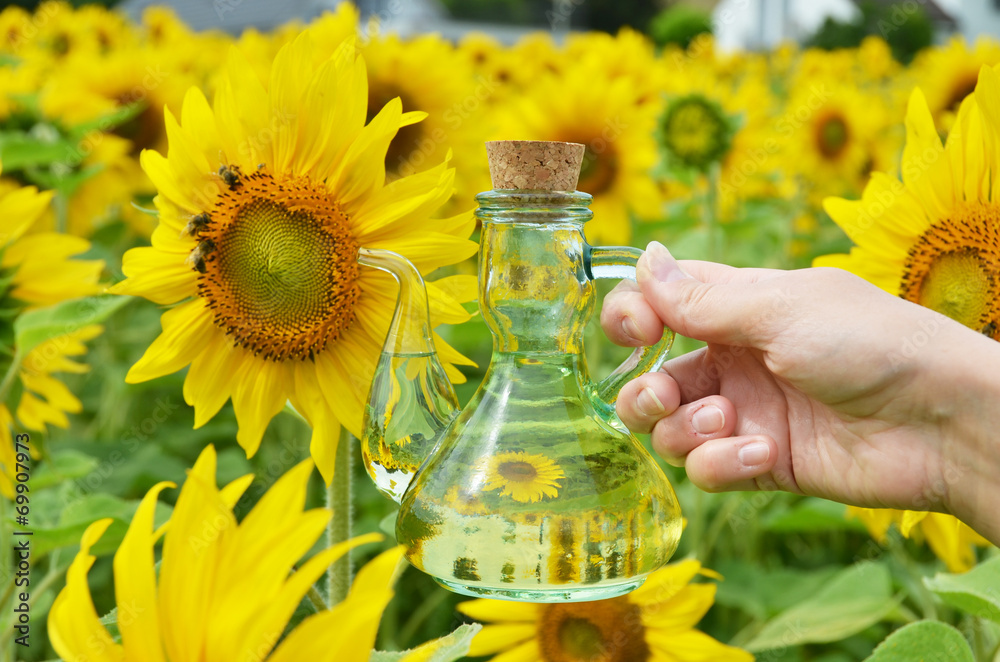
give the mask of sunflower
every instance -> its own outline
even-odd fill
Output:
[[[943,146],[925,97],[919,88],[912,92],[906,118],[907,141],[902,164],[902,182],[876,172],[859,202],[832,198],[824,204],[829,215],[855,243],[849,255],[828,255],[816,259],[814,265],[839,267],[865,278],[888,292],[937,311],[995,339],[1000,339],[1000,210],[994,185],[1000,144],[1000,116],[987,100],[1000,98],[1000,73],[984,66],[976,92],[961,103],[954,129]],[[982,544],[986,541],[949,515],[891,511],[876,518],[870,514],[861,517],[875,534],[896,520],[905,534],[917,525],[932,548],[953,569],[969,566],[971,544]]]
[[[102,333],[103,327],[96,325],[88,325],[73,332],[48,339],[32,349],[14,366],[10,360],[4,361],[11,387],[15,384],[21,394],[13,398],[15,419],[6,403],[0,405],[0,496],[14,498],[13,484],[16,462],[12,431],[16,424],[33,431],[46,432],[48,424],[65,429],[70,426],[66,413],[80,413],[83,404],[53,373],[86,373],[90,367],[70,358],[85,354],[87,349],[84,343]],[[38,458],[37,449],[34,445],[30,447],[33,457]]]
[[[671,160],[684,167],[704,171],[725,157],[731,145],[734,132],[730,120],[718,104],[698,94],[694,94],[674,99],[669,105],[661,121],[660,130],[663,147]]]
[[[949,570],[954,573],[966,572],[976,565],[976,546],[989,546],[989,542],[970,527],[952,516],[940,513],[861,508],[849,506],[847,510],[847,516],[861,521],[874,539],[880,543],[885,543],[887,531],[894,523],[904,537],[925,540],[936,556],[944,562]]]
[[[594,243],[625,244],[631,239],[630,213],[646,219],[660,215],[663,195],[651,177],[651,171],[658,158],[654,131],[659,103],[639,104],[636,90],[627,77],[610,78],[606,70],[573,68],[558,76],[539,75],[528,90],[500,115],[497,137],[582,143],[586,147],[578,189],[594,196],[592,206],[595,218],[586,225],[588,239]]]
[[[462,614],[488,623],[473,640],[469,656],[497,654],[494,661],[515,662],[692,662],[707,660],[718,662],[745,662],[753,660],[753,656],[743,650],[725,645],[693,628],[713,604],[716,588],[714,584],[690,583],[697,574],[718,578],[717,574],[702,567],[695,559],[671,564],[651,574],[641,587],[624,596],[596,602],[540,604],[518,603],[483,599],[460,603],[457,608]]]
[[[478,246],[467,238],[475,225],[471,213],[432,222],[428,216],[450,198],[455,174],[445,163],[386,185],[385,155],[397,130],[423,118],[421,113],[403,113],[399,98],[392,99],[366,127],[366,67],[349,42],[322,59],[308,30],[277,54],[266,89],[238,50],[232,49],[212,107],[196,87],[185,96],[180,123],[166,111],[169,156],[146,150],[140,161],[158,190],[159,223],[152,236],[152,246],[134,249],[125,254],[123,270],[127,278],[110,291],[140,295],[160,304],[177,304],[162,316],[163,331],[125,378],[134,384],[190,367],[184,385],[185,400],[195,408],[195,427],[205,425],[231,397],[239,425],[238,440],[250,456],[256,452],[267,424],[290,401],[313,427],[311,452],[326,481],[331,480],[340,426],[360,437],[364,401],[395,304],[396,286],[391,276],[357,265],[358,247],[389,249],[407,256],[422,273],[466,259]],[[475,277],[453,276],[428,284],[432,323],[458,323],[471,317],[459,303],[476,297]],[[437,335],[435,344],[452,380],[462,379],[454,364],[469,362]]]
[[[255,477],[250,473],[219,489],[216,483],[216,454],[212,445],[203,450],[181,490],[168,525],[154,528],[154,516],[159,492],[174,485],[165,481],[154,486],[142,501],[113,560],[120,643],[115,640],[97,617],[86,576],[95,559],[90,551],[112,522],[108,519],[93,522],[83,535],[80,550],[68,571],[66,584],[51,607],[48,619],[50,641],[65,662],[92,662],[199,659],[207,662],[250,659],[283,662],[318,659],[358,662],[369,660],[382,611],[393,595],[391,578],[401,558],[401,547],[382,553],[359,572],[345,601],[304,619],[277,644],[300,601],[329,565],[358,545],[382,539],[378,534],[363,535],[319,552],[299,565],[300,558],[320,537],[332,513],[324,509],[303,510],[312,463],[307,459],[281,477],[238,524],[232,508]],[[157,564],[153,549],[163,536],[162,560]]]
[[[98,280],[104,262],[71,259],[90,249],[90,243],[77,237],[47,232],[28,234],[43,215],[52,197],[52,192],[39,192],[33,187],[12,187],[4,185],[0,190],[0,311],[6,320],[14,319],[22,311],[35,309],[99,292]],[[85,342],[102,332],[101,326],[91,325],[44,341],[22,356],[16,351],[13,324],[7,323],[0,329],[0,372],[3,378],[0,390],[0,435],[0,494],[12,497],[11,475],[16,465],[10,430],[15,422],[7,403],[14,389],[21,391],[10,403],[19,423],[30,430],[45,431],[48,423],[65,429],[69,424],[66,413],[80,412],[82,403],[52,373],[59,372],[84,373],[88,367],[69,359],[86,353]]]
[[[883,99],[878,95],[829,78],[818,82],[799,83],[786,104],[785,112],[776,126],[786,148],[787,164],[791,171],[799,173],[811,186],[814,191],[849,193],[857,191],[870,172],[879,137],[879,133],[887,124]]]
[[[463,209],[470,208],[474,194],[489,187],[486,162],[482,155],[482,139],[486,134],[487,108],[500,83],[481,76],[475,77],[472,69],[451,44],[434,34],[404,41],[394,35],[376,35],[361,49],[368,68],[368,119],[372,118],[393,98],[400,98],[404,111],[421,111],[427,113],[426,120],[402,127],[390,143],[385,162],[386,173],[389,180],[427,170],[445,158],[449,151],[453,154],[456,171],[456,206]]]
[[[960,104],[975,90],[980,70],[984,66],[991,66],[1000,63],[1000,44],[993,39],[980,39],[971,47],[962,37],[954,37],[943,47],[928,49],[919,54],[911,67],[913,78],[925,92],[928,105],[939,131],[946,133],[953,127]]]
[[[561,485],[558,481],[566,475],[556,462],[542,454],[531,454],[519,451],[501,453],[485,458],[478,470],[485,473],[486,477],[482,490],[487,491],[501,489],[499,496],[509,496],[519,502],[538,502],[544,497],[555,498]]]

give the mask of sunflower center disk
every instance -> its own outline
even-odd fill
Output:
[[[971,204],[958,208],[951,218],[940,221],[928,229],[911,248],[905,263],[900,295],[906,299],[937,311],[971,328],[997,338],[1000,324],[1000,223],[1000,207],[993,205]]]
[[[645,638],[645,632],[640,608],[624,597],[601,601],[544,605],[539,625],[539,646],[545,662],[645,662],[651,658],[651,652]]]
[[[821,154],[828,159],[837,159],[845,150],[849,141],[849,127],[843,118],[837,115],[832,115],[824,118],[818,123],[817,134],[817,146]]]
[[[618,171],[618,158],[611,143],[604,143],[604,149],[599,152],[590,146],[593,141],[587,141],[581,168],[580,181],[578,186],[579,190],[595,195],[602,193],[610,189],[614,182]]]
[[[715,161],[721,160],[728,149],[726,121],[718,109],[699,97],[689,97],[675,101],[668,109],[663,125],[663,139],[668,150],[685,165],[689,167],[704,168]]]
[[[357,254],[358,245],[348,230],[348,219],[323,189],[304,179],[276,181],[271,175],[259,171],[242,178],[239,185],[219,196],[208,227],[197,235],[203,246],[207,240],[212,249],[204,256],[205,272],[199,276],[199,291],[213,309],[215,322],[239,345],[264,358],[276,361],[310,358],[340,336],[354,319],[354,307],[359,296]]]

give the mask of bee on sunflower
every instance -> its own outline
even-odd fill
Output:
[[[309,30],[278,51],[265,86],[238,49],[232,49],[212,106],[196,87],[186,94],[179,121],[167,110],[168,155],[149,150],[141,154],[141,164],[159,192],[154,200],[160,216],[150,246],[129,250],[122,266],[127,278],[110,291],[141,296],[171,308],[162,315],[163,332],[127,374],[129,384],[149,380],[190,366],[184,384],[184,399],[195,408],[195,427],[203,426],[231,398],[239,426],[237,440],[250,456],[256,452],[269,421],[290,402],[313,428],[311,453],[328,484],[331,480],[341,426],[359,437],[365,398],[394,308],[396,285],[389,275],[357,265],[359,247],[393,250],[409,258],[422,274],[461,261],[475,253],[478,245],[467,239],[475,224],[470,213],[437,220],[430,216],[452,196],[455,172],[445,163],[386,184],[386,155],[399,130],[425,118],[422,112],[404,112],[399,97],[391,99],[367,124],[368,88],[365,65],[351,41],[320,47]],[[428,284],[432,324],[464,322],[471,316],[460,304],[477,296],[474,276],[450,276]],[[453,382],[464,379],[454,365],[470,363],[436,334],[436,347]]]
[[[918,88],[911,94],[905,122],[907,137],[902,159],[902,181],[876,172],[858,201],[828,198],[824,208],[855,244],[849,254],[829,255],[815,259],[814,265],[837,267],[853,272],[892,294],[934,310],[1000,341],[1000,210],[995,174],[1000,166],[1000,71],[984,66],[975,91],[960,104],[954,127],[943,145],[924,93]],[[952,571],[968,570],[975,562],[974,546],[989,543],[953,516],[912,512],[853,510],[877,539],[883,537],[886,529],[895,521],[905,536],[917,531]]]

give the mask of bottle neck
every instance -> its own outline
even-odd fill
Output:
[[[586,262],[589,250],[582,227],[593,214],[588,208],[592,196],[578,192],[490,191],[477,197],[480,206],[476,213],[482,224],[479,261],[480,309],[494,337],[494,348],[496,352],[582,354],[584,329],[594,308],[594,291]]]

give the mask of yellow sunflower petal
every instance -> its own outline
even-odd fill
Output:
[[[126,658],[130,660],[144,660],[148,662],[164,662],[157,603],[153,524],[158,495],[163,489],[176,486],[170,482],[159,482],[150,489],[141,502],[114,558],[115,597],[118,608],[118,625]]]
[[[158,591],[161,631],[167,658],[171,660],[198,659],[204,646],[213,601],[203,591],[213,585],[218,563],[219,550],[233,534],[237,524],[230,508],[221,498],[215,480],[217,457],[213,446],[207,446],[201,453],[183,485],[171,517],[169,533],[164,540],[159,574]]]
[[[357,212],[357,203],[370,197],[383,186],[385,179],[385,167],[384,156],[392,139],[398,130],[402,106],[400,100],[396,98],[389,102],[360,133],[354,142],[347,150],[339,166],[326,181],[327,187],[345,207],[353,212]]]
[[[712,606],[717,589],[714,584],[691,584],[683,588],[667,601],[661,602],[648,602],[642,606],[642,619],[648,630],[665,629],[682,630],[692,628]]]
[[[128,250],[123,257],[123,272],[128,278],[109,288],[109,292],[117,294],[140,295],[156,303],[168,305],[196,295],[197,289],[196,272],[182,260],[178,260],[176,254],[166,253],[152,247],[141,247]]]
[[[233,406],[239,425],[237,440],[250,457],[256,453],[264,433],[272,418],[278,414],[284,407],[291,390],[291,380],[288,367],[278,364],[253,358],[245,361],[236,378],[236,383],[232,396]]]
[[[537,640],[531,640],[499,654],[493,657],[490,662],[537,662],[542,659],[541,651]]]
[[[705,634],[693,629],[681,633],[658,630],[647,630],[646,638],[654,654],[672,662],[751,662],[755,659],[752,654],[744,650],[723,644]]]
[[[667,601],[684,589],[701,570],[701,565],[697,560],[689,559],[672,563],[652,573],[641,586],[629,595],[630,601],[640,605],[657,604]]]
[[[225,338],[217,337],[210,340],[204,351],[192,360],[189,370],[184,382],[183,393],[185,401],[195,408],[195,416],[194,429],[200,428],[216,414],[231,396],[235,376],[238,372],[241,361],[246,360],[245,351],[239,348],[235,348]]]
[[[402,557],[402,548],[397,547],[381,554],[361,569],[357,576],[347,599],[332,610],[311,617],[302,622],[282,643],[270,658],[268,662],[289,662],[324,658],[342,660],[366,660],[370,655],[382,611],[392,596],[391,583],[394,572]]]
[[[490,655],[517,645],[536,636],[538,629],[535,623],[512,623],[510,624],[492,625],[485,627],[473,638],[468,655],[473,656]]]
[[[954,193],[951,189],[951,180],[948,161],[944,158],[944,148],[922,91],[918,87],[911,95],[907,110],[906,119],[907,137],[902,159],[902,175],[908,189],[920,199],[922,207],[935,219],[943,217],[955,202]]]
[[[462,602],[455,606],[458,611],[476,620],[489,623],[534,623],[538,617],[540,608],[537,604],[485,599],[479,599]]]
[[[161,319],[163,331],[153,342],[137,363],[133,365],[126,376],[126,383],[138,383],[173,373],[187,365],[199,355],[209,343],[216,331],[210,313],[206,308],[204,300],[199,299],[178,306],[164,313]]]
[[[313,430],[310,445],[310,453],[326,484],[330,485],[333,478],[337,448],[340,440],[340,425],[331,414],[320,385],[315,364],[301,361],[294,369],[294,391],[293,404],[306,418]]]
[[[94,661],[99,662],[125,662],[124,649],[113,640],[100,621],[92,601],[87,581],[87,574],[96,558],[90,554],[90,549],[100,538],[113,521],[109,518],[96,521],[87,528],[82,538],[80,548],[67,573],[66,585],[56,598],[50,610],[48,621],[48,630],[50,642],[58,655],[68,662]]]

